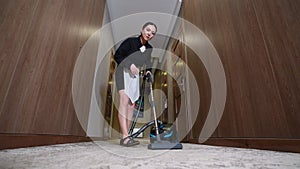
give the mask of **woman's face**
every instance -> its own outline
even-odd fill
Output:
[[[156,28],[152,25],[150,25],[146,26],[143,30],[142,28],[141,34],[142,32],[142,36],[145,41],[147,41],[151,40],[154,36],[156,32]]]

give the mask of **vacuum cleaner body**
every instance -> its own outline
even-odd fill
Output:
[[[159,124],[159,136],[161,139],[162,140],[168,141],[173,143],[178,142],[178,136],[177,132],[176,127],[175,125],[167,124]],[[153,126],[150,131],[150,143],[156,142],[157,138],[155,126]]]
[[[159,135],[156,134],[156,130],[155,126],[152,127],[150,133],[150,144],[148,145],[148,149],[182,149],[183,147],[181,143],[179,143],[178,138],[178,134],[176,128],[176,126],[171,124],[159,124],[158,128],[159,132]]]

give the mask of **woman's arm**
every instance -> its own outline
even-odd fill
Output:
[[[130,67],[133,62],[128,58],[129,52],[131,48],[130,42],[129,39],[126,39],[126,40],[122,42],[118,49],[116,51],[114,56],[114,60],[116,61],[118,65],[120,65],[122,61],[122,66],[125,67],[130,68]]]

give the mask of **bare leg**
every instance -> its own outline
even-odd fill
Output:
[[[127,127],[128,131],[129,131],[131,123],[133,116],[134,104],[129,103],[127,111],[127,116],[128,114],[127,119]]]
[[[119,122],[122,134],[122,140],[120,140],[120,144],[127,145],[131,146],[139,144],[139,142],[134,140],[131,138],[123,139],[127,137],[128,137],[129,128],[133,113],[133,106],[129,100],[130,100],[126,94],[124,90],[120,90],[119,93],[120,99],[119,108],[118,119],[119,117]]]
[[[120,90],[119,93],[120,98],[119,109],[118,117],[121,130],[122,134],[123,139],[124,138],[128,136],[128,127],[127,123],[128,119],[127,121],[128,107],[129,99],[127,95],[126,95],[124,90]]]

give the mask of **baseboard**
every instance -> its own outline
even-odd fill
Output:
[[[87,142],[92,141],[89,137],[79,136],[61,135],[57,135],[37,134],[1,134],[0,132],[0,150],[7,149],[21,148],[37,146],[41,146],[59,144],[70,143],[83,142]]]
[[[210,138],[205,142],[200,144],[208,145],[221,146],[233,147],[244,148],[249,148],[266,150],[270,150],[288,152],[300,153],[300,139],[291,139],[263,138]],[[195,143],[199,144],[198,139],[189,139],[188,143]]]
[[[269,150],[289,152],[300,153],[300,139],[277,139],[271,138],[273,139],[262,138],[256,139],[258,138],[210,138],[206,142],[200,143],[205,145],[224,146],[229,147],[248,148],[252,148],[256,149]],[[59,135],[35,134],[0,134],[0,150],[7,149],[21,148],[39,146],[51,145],[68,143],[87,142],[92,141],[92,139],[88,137],[81,136]],[[199,144],[198,139],[189,139],[188,142],[193,143]]]

